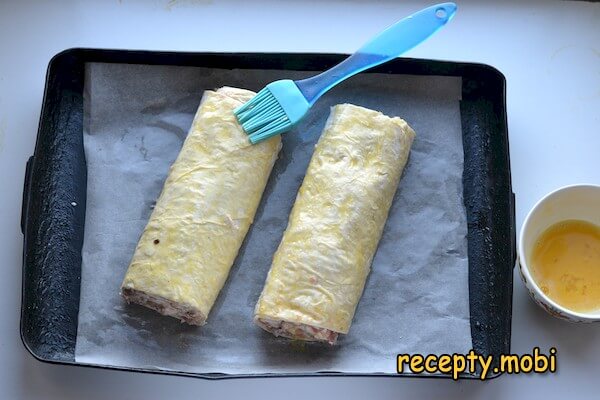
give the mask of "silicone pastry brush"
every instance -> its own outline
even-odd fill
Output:
[[[358,73],[391,60],[421,43],[451,20],[457,9],[456,4],[449,2],[435,5],[424,9],[403,19],[386,29],[348,58],[330,69],[313,77],[297,81],[281,80],[270,83],[246,103],[233,111],[253,144],[289,130],[301,121],[315,102],[327,91],[344,80]]]

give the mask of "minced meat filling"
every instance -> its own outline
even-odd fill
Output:
[[[261,327],[275,335],[288,338],[309,341],[315,341],[326,342],[333,345],[337,342],[338,333],[328,329],[316,327],[304,324],[300,324],[283,321],[276,321],[258,318],[258,322]]]

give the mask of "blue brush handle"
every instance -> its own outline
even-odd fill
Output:
[[[454,15],[457,8],[456,4],[449,2],[435,5],[424,9],[392,25],[362,47],[355,53],[336,66],[316,76],[295,82],[298,87],[311,106],[316,100],[327,91],[342,81],[360,72],[386,62],[397,57],[425,40],[448,22]]]

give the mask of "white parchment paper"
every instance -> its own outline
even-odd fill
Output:
[[[284,134],[284,143],[253,225],[205,327],[190,327],[136,305],[126,305],[119,295],[120,283],[171,165],[178,154],[204,90],[226,85],[258,90],[271,81],[282,78],[297,79],[311,74],[302,72],[235,70],[91,63],[86,66],[84,143],[88,170],[87,198],[76,362],[204,373],[250,374],[255,373],[301,373],[323,371],[363,373],[394,373],[396,353],[465,353],[471,348],[468,293],[467,230],[462,194],[463,149],[459,108],[461,78],[360,74],[324,95],[297,130]],[[349,334],[332,347],[320,344],[300,344],[274,337],[252,324],[253,311],[316,142],[332,105],[345,102],[368,107],[405,119],[418,134],[415,141]]]

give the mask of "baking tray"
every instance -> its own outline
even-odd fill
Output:
[[[208,68],[319,71],[326,70],[347,56],[338,54],[282,53],[186,53],[85,49],[70,49],[56,55],[49,64],[37,139],[34,154],[27,162],[23,196],[21,227],[24,235],[21,328],[21,335],[24,345],[35,358],[47,362],[191,376],[212,379],[223,378],[265,376],[391,376],[386,374],[355,374],[333,373],[228,375],[215,373],[203,374],[175,371],[82,364],[75,361],[80,288],[81,262],[85,214],[87,173],[83,145],[83,95],[85,62],[96,62],[157,65],[195,66]],[[419,75],[457,76],[462,78],[462,98],[460,106],[464,151],[463,194],[467,217],[468,234],[469,290],[471,336],[474,350],[481,354],[497,355],[510,352],[512,288],[512,268],[516,260],[514,202],[511,184],[505,98],[505,77],[494,68],[480,64],[400,58],[370,71],[377,73]],[[79,206],[73,208],[65,198],[74,200]],[[401,374],[416,377],[445,376]],[[479,378],[476,373],[465,378]]]

